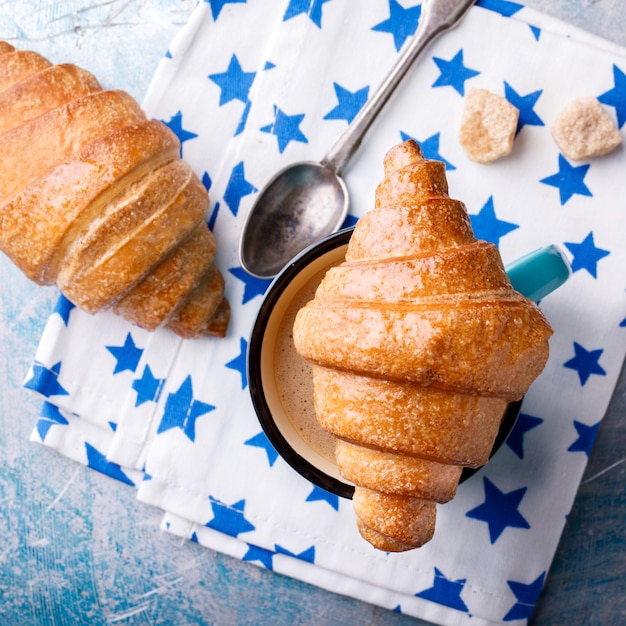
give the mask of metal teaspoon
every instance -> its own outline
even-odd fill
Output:
[[[348,191],[340,173],[359,146],[365,134],[409,69],[427,46],[439,35],[457,24],[476,0],[424,0],[418,28],[411,42],[373,95],[319,163],[307,161],[291,164],[274,176],[260,193],[248,216],[241,234],[239,253],[241,265],[249,273],[260,278],[272,278],[297,254],[311,244],[339,228],[346,217],[349,201]]]

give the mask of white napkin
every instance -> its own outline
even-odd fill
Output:
[[[167,330],[148,333],[108,314],[88,317],[62,297],[47,326],[25,384],[46,398],[32,439],[136,487],[138,499],[164,509],[163,528],[206,546],[328,589],[440,624],[526,623],[538,598],[626,352],[626,232],[624,148],[586,163],[567,162],[550,136],[550,125],[562,108],[576,96],[596,96],[621,131],[626,120],[626,51],[506,0],[482,0],[457,27],[430,47],[389,103],[344,174],[352,197],[350,222],[373,207],[373,191],[381,176],[385,151],[408,136],[418,139],[428,157],[446,160],[451,194],[467,204],[477,236],[497,243],[506,263],[537,247],[555,242],[570,255],[574,272],[568,283],[540,304],[555,329],[548,366],[525,398],[521,417],[512,435],[487,467],[462,484],[454,501],[439,508],[435,539],[419,550],[392,555],[373,550],[357,533],[350,503],[314,487],[279,458],[260,428],[249,399],[245,368],[248,336],[269,281],[252,278],[239,267],[237,248],[242,224],[258,190],[283,166],[299,159],[320,159],[384,76],[415,27],[422,8],[413,2],[338,0],[307,1],[217,0],[200,3],[160,64],[144,104],[150,115],[168,123],[182,139],[182,153],[210,189],[211,205],[207,218],[219,241],[217,263],[224,272],[233,315],[227,338],[182,341]],[[487,167],[468,161],[457,140],[464,93],[471,87],[483,87],[507,97],[522,111],[513,154]]]

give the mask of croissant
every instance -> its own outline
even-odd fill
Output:
[[[0,42],[0,151],[3,170],[0,180],[0,248],[30,279],[42,285],[56,285],[73,304],[92,314],[107,308],[149,331],[165,325],[183,337],[198,337],[204,334],[225,336],[231,311],[224,293],[224,278],[215,266],[216,240],[204,221],[209,195],[189,164],[180,159],[180,141],[164,123],[148,119],[136,101],[124,91],[104,90],[93,75],[71,64],[54,65],[36,52],[16,50],[7,42]]]
[[[296,351],[312,363],[316,417],[322,428],[336,435],[336,459],[341,475],[356,485],[352,503],[361,535],[376,548],[387,551],[403,551],[421,546],[433,537],[437,504],[454,498],[463,467],[479,467],[487,462],[507,403],[522,397],[545,366],[552,329],[537,306],[512,288],[495,245],[475,239],[464,203],[449,197],[444,163],[425,159],[414,140],[393,147],[384,159],[384,180],[377,186],[375,207],[357,222],[343,263],[327,271],[313,299],[297,313],[293,333]]]

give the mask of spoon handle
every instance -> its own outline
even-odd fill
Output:
[[[409,69],[426,47],[440,34],[454,26],[461,19],[476,0],[424,0],[418,28],[409,45],[399,58],[378,89],[366,103],[345,131],[337,140],[321,162],[323,166],[339,174],[344,166],[358,148],[365,134]]]

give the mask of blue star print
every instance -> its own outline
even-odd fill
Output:
[[[242,198],[258,191],[256,187],[246,180],[243,160],[233,167],[224,195],[224,200],[234,217],[237,216]]]
[[[105,346],[108,351],[113,355],[117,362],[113,372],[114,375],[127,371],[135,372],[144,350],[137,347],[130,332],[126,336],[125,343],[121,346]]]
[[[53,312],[59,315],[63,321],[66,327],[69,323],[69,317],[72,310],[76,308],[74,304],[68,300],[65,296],[61,295],[57,301]]]
[[[453,164],[448,161],[439,153],[440,137],[440,133],[437,133],[424,140],[420,141],[401,131],[400,135],[403,142],[410,139],[415,140],[420,146],[426,159],[442,161],[446,166],[446,170],[451,171],[455,170],[456,168]]]
[[[603,352],[602,348],[589,351],[575,341],[573,344],[575,353],[574,357],[564,363],[564,367],[577,371],[581,385],[584,386],[592,374],[605,376],[606,372],[598,363],[599,359]]]
[[[160,379],[153,376],[150,366],[146,364],[142,377],[133,381],[132,388],[137,394],[135,405],[137,407],[146,402],[152,401],[157,402],[166,379]]]
[[[165,407],[157,432],[159,434],[173,428],[180,428],[191,441],[195,441],[195,424],[197,419],[201,416],[215,409],[215,407],[211,405],[194,399],[191,376],[187,376],[177,391],[169,394]]]
[[[273,557],[275,556],[275,552],[250,544],[248,544],[248,549],[242,558],[243,561],[256,561],[262,564],[267,570],[273,570]]]
[[[569,242],[565,242],[565,246],[573,255],[571,266],[573,273],[584,268],[592,277],[597,278],[597,264],[599,260],[609,255],[609,251],[596,247],[594,240],[593,233],[590,231],[583,241],[579,243]]]
[[[227,4],[231,4],[246,3],[247,0],[203,0],[210,5],[212,14],[214,20],[217,20],[223,7]]]
[[[181,144],[185,143],[184,142],[197,137],[197,134],[191,132],[184,129],[182,123],[182,112],[178,111],[168,122],[164,122],[177,136]]]
[[[55,405],[48,402],[44,402],[41,411],[40,417],[36,425],[37,431],[42,441],[44,441],[48,432],[52,426],[57,425],[66,426],[69,422],[62,414],[59,408]]]
[[[305,550],[300,553],[294,553],[279,545],[276,543],[275,548],[277,554],[282,554],[296,558],[305,561],[309,563],[314,563],[315,559],[315,546],[311,546],[311,547]]]
[[[339,506],[339,500],[338,496],[316,486],[313,486],[311,493],[307,496],[306,501],[311,502],[320,501],[327,502],[333,509],[338,510]]]
[[[250,89],[256,75],[256,72],[244,72],[235,54],[233,54],[226,71],[222,73],[209,74],[208,78],[220,87],[221,91],[219,105],[221,106],[234,100],[247,104]]]
[[[255,277],[249,274],[241,267],[234,268],[230,268],[229,272],[244,283],[244,292],[242,302],[243,305],[257,296],[263,296],[265,292],[271,283],[271,279],[264,279]]]
[[[527,620],[531,617],[543,586],[546,572],[544,572],[530,584],[525,584],[520,582],[507,580],[509,587],[515,596],[517,601],[503,618],[503,621]]]
[[[85,446],[87,458],[87,466],[93,469],[132,486],[136,485],[124,472],[119,465],[108,461],[104,455],[93,446],[86,442]]]
[[[498,246],[500,245],[500,239],[507,234],[515,229],[519,228],[519,225],[500,220],[496,217],[493,199],[492,195],[487,201],[478,214],[474,215],[470,215],[471,224],[476,238],[491,242]]]
[[[591,165],[587,164],[576,166],[572,166],[565,158],[562,154],[559,154],[559,172],[538,181],[547,185],[559,188],[560,202],[562,206],[576,194],[591,197],[592,193],[584,183],[584,179],[588,170]]]
[[[305,116],[304,114],[289,115],[285,113],[274,104],[274,121],[260,129],[263,132],[275,135],[278,141],[279,152],[282,154],[291,141],[304,143],[308,143],[308,140],[299,127]]]
[[[290,0],[283,19],[285,21],[302,14],[306,14],[317,27],[321,29],[322,25],[322,6],[331,0]]]
[[[247,386],[246,359],[248,343],[243,337],[240,340],[240,353],[232,360],[226,363],[226,367],[240,373],[241,377],[241,388],[245,389]]]
[[[568,451],[573,452],[581,451],[585,453],[588,458],[594,443],[600,425],[600,421],[591,426],[589,426],[574,419],[573,423],[579,437],[568,447]]]
[[[505,17],[510,17],[523,8],[523,5],[518,3],[507,0],[478,0],[476,5],[503,15]]]
[[[505,96],[508,101],[519,110],[519,116],[516,131],[516,136],[525,125],[544,126],[544,123],[533,109],[538,99],[542,93],[542,89],[523,96],[519,95],[505,80],[504,84],[505,88]]]
[[[421,598],[464,612],[468,612],[468,608],[460,596],[467,579],[460,579],[456,580],[448,579],[439,568],[434,567],[434,575],[433,586],[414,595]]]
[[[219,531],[234,537],[236,537],[240,534],[254,530],[255,526],[248,521],[244,516],[245,500],[241,500],[232,505],[228,505],[213,497],[209,496],[214,517],[205,526]]]
[[[369,91],[369,87],[364,87],[354,92],[348,90],[334,82],[334,88],[338,103],[335,107],[324,116],[324,119],[331,120],[346,120],[348,124],[352,122],[354,118],[367,100]]]
[[[469,68],[464,65],[463,54],[462,48],[452,59],[448,61],[435,56],[433,59],[440,71],[440,75],[432,85],[434,87],[444,87],[449,86],[456,90],[462,96],[464,96],[465,90],[464,86],[466,81],[480,74],[480,72]]]
[[[413,7],[405,8],[395,0],[389,0],[389,18],[371,28],[378,32],[388,33],[393,36],[394,44],[396,51],[400,50],[406,40],[415,33],[421,13],[421,4]]]
[[[58,377],[60,373],[61,365],[60,361],[50,368],[46,368],[42,363],[36,361],[33,365],[31,378],[24,383],[25,388],[36,390],[45,397],[49,397],[57,395],[69,395],[69,393],[58,381]]]
[[[252,447],[256,447],[264,449],[267,455],[270,468],[274,464],[278,457],[278,453],[274,448],[267,437],[264,432],[260,432],[260,433],[251,438],[244,442],[244,444]]]
[[[524,447],[523,449],[524,436],[527,432],[541,424],[545,420],[522,413],[520,413],[513,429],[509,435],[506,441],[507,444],[520,459],[524,459]]]
[[[520,504],[528,488],[524,487],[507,493],[501,492],[488,478],[484,477],[485,502],[466,513],[467,517],[488,523],[490,540],[493,545],[507,527],[529,529],[530,525],[518,510]]]
[[[626,121],[626,75],[617,65],[613,65],[614,83],[614,87],[610,90],[597,97],[599,101],[604,104],[615,107],[619,129],[623,126]]]

